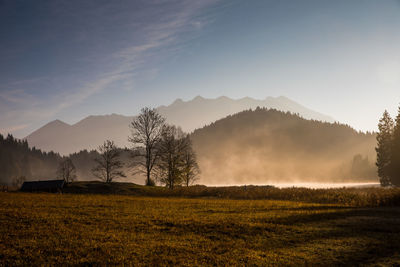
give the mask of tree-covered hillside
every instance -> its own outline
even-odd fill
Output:
[[[192,135],[195,150],[198,155],[199,164],[202,171],[201,182],[215,184],[244,183],[258,183],[298,181],[338,182],[357,181],[377,181],[374,149],[376,142],[374,133],[359,133],[349,126],[337,123],[329,123],[312,120],[307,120],[297,115],[272,109],[256,108],[258,109],[244,111],[217,121],[201,129],[196,130]]]
[[[61,157],[58,153],[50,152],[45,152],[30,146],[26,140],[15,139],[11,134],[4,138],[0,133],[0,185],[11,185],[17,180],[21,182],[24,180],[39,180],[56,179],[58,166],[66,157]],[[98,151],[94,150],[89,151],[83,150],[79,152],[71,154],[68,157],[76,168],[77,180],[85,181],[92,180],[98,180],[93,174],[92,170],[95,166],[95,159],[99,157]],[[130,151],[123,149],[119,149],[124,166],[124,170],[127,174],[127,181],[136,182],[142,182],[138,177],[133,175],[130,165],[132,160]]]
[[[24,177],[28,180],[35,178],[40,179],[55,179],[55,174],[58,164],[62,159],[60,155],[53,152],[43,152],[35,148],[30,148],[26,140],[19,140],[10,135],[4,138],[1,134],[0,137],[0,184],[10,184],[15,178]]]

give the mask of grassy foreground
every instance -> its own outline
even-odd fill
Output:
[[[396,207],[351,207],[343,205],[321,204],[268,200],[191,199],[185,198],[161,198],[109,195],[0,193],[0,265],[56,265],[61,263],[78,264],[98,264],[169,265],[325,265],[400,265],[399,243],[400,237],[400,209]]]

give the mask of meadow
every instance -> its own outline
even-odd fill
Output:
[[[75,265],[121,264],[138,265],[251,265],[329,265],[400,265],[399,243],[400,237],[400,207],[391,205],[385,206],[339,203],[333,204],[264,199],[236,199],[205,197],[174,197],[172,191],[168,197],[138,196],[115,194],[59,194],[37,193],[0,193],[0,266],[29,265],[56,265],[64,263]],[[154,195],[154,190],[146,193]]]
[[[307,202],[325,204],[341,204],[349,206],[369,207],[376,206],[400,206],[400,188],[375,188],[371,187],[361,188],[340,188],[316,189],[301,187],[278,188],[273,186],[237,186],[213,187],[198,185],[187,187],[178,186],[172,189],[158,186],[152,187],[144,186],[131,183],[123,183],[119,182],[113,183],[93,182],[75,182],[67,186],[63,191],[67,193],[88,194],[113,194],[137,196],[160,197],[199,198],[247,199],[250,200],[262,199],[273,200],[285,200]]]

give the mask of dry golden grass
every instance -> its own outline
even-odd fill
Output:
[[[400,208],[355,208],[339,205],[303,203],[298,202],[263,200],[189,199],[137,197],[116,195],[97,195],[6,193],[0,193],[0,265],[56,265],[60,264],[85,265],[99,264],[166,265],[330,265],[344,264],[385,265],[400,264],[399,246],[400,234]]]
[[[341,188],[321,189],[299,188],[295,187],[291,188],[278,188],[271,186],[241,186],[219,187],[194,186],[186,187],[177,187],[172,190],[165,187],[151,187],[138,185],[131,183],[113,183],[91,182],[75,182],[67,186],[64,191],[67,193],[92,194],[112,194],[157,197],[174,197],[197,198],[245,199],[254,200],[259,199],[296,201],[327,204],[341,204],[349,206],[367,207],[382,206],[400,206],[400,188]]]

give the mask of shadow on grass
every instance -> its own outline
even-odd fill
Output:
[[[323,205],[319,206],[308,206],[294,207],[282,206],[263,208],[256,208],[252,210],[250,210],[254,213],[264,213],[276,211],[321,211],[332,210],[330,211],[339,210],[349,210],[354,209],[353,207],[349,207],[336,205]],[[239,209],[226,210],[220,209],[211,209],[207,210],[202,210],[197,213],[206,214],[240,214],[244,212],[243,210]]]

